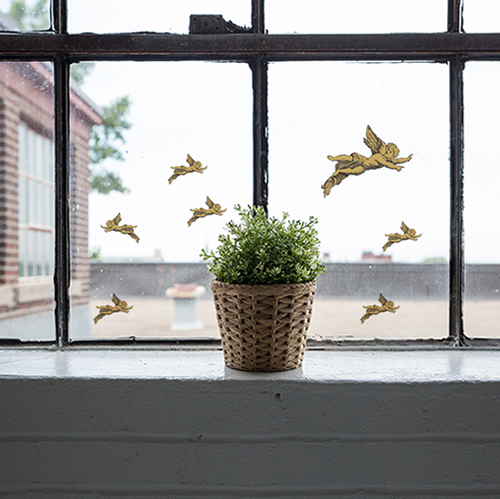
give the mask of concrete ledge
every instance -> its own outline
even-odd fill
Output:
[[[500,396],[500,355],[499,351],[437,350],[377,350],[307,351],[303,368],[283,373],[245,373],[224,368],[221,350],[207,351],[87,348],[66,350],[6,349],[0,350],[0,496],[15,499],[69,499],[174,497],[178,498],[343,499],[375,498],[462,499],[500,498]]]
[[[13,307],[15,306],[15,286],[11,284],[6,285],[0,285],[0,306]]]
[[[27,303],[48,300],[52,300],[54,297],[54,286],[51,278],[50,280],[39,282],[35,281],[19,283],[17,287],[17,299],[18,303]]]

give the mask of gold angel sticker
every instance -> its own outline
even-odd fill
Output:
[[[94,319],[94,323],[96,323],[106,315],[109,315],[118,312],[123,312],[127,313],[134,307],[132,306],[128,307],[128,302],[121,300],[114,294],[112,299],[114,306],[110,305],[100,306],[95,307],[100,310],[98,315]]]
[[[174,172],[168,181],[170,185],[174,180],[180,176],[185,175],[192,172],[203,173],[203,171],[207,169],[207,167],[202,167],[201,162],[193,160],[193,159],[188,153],[187,157],[187,161],[190,167],[182,166],[174,166],[170,168],[174,170]]]
[[[384,312],[390,312],[394,313],[400,307],[394,307],[394,302],[386,300],[384,296],[380,292],[379,299],[382,306],[379,306],[375,304],[371,306],[363,306],[364,309],[366,309],[366,312],[361,319],[361,323],[363,324],[365,320],[371,316]]]
[[[207,195],[206,203],[209,209],[202,208],[194,209],[190,209],[193,213],[192,217],[188,222],[188,226],[192,226],[190,225],[199,218],[205,217],[209,215],[220,215],[228,209],[221,210],[220,204],[214,204]]]
[[[369,170],[379,169],[385,167],[399,171],[403,168],[400,164],[410,161],[412,154],[406,158],[398,158],[400,152],[397,146],[392,143],[387,144],[377,137],[370,127],[367,125],[366,136],[363,140],[365,144],[370,148],[372,155],[368,158],[357,153],[353,153],[350,155],[328,156],[328,160],[336,162],[335,171],[322,186],[325,197],[330,194],[332,187],[339,184],[346,178],[351,175],[360,175]]]
[[[121,219],[121,214],[120,213],[113,219],[107,221],[105,226],[101,226],[101,228],[105,229],[105,232],[116,231],[125,234],[130,235],[138,244],[140,238],[134,233],[134,229],[138,226],[136,225],[123,225],[119,226]]]
[[[416,236],[416,230],[408,228],[404,222],[402,222],[401,227],[403,234],[396,233],[386,234],[384,235],[388,237],[388,240],[383,247],[384,252],[393,244],[401,242],[405,240],[410,240],[417,241],[417,238],[421,237],[422,234]]]

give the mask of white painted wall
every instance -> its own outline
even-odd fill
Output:
[[[452,350],[372,351],[307,351],[303,368],[286,373],[270,374],[242,373],[224,368],[221,352],[81,349],[68,351],[0,349],[0,497],[12,499],[191,498],[406,498],[500,498],[500,352]]]

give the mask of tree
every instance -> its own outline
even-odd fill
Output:
[[[112,159],[121,161],[125,160],[119,147],[120,143],[123,144],[126,142],[123,132],[131,127],[131,123],[127,121],[127,115],[129,111],[131,102],[128,96],[125,96],[116,100],[108,106],[103,107],[102,121],[102,125],[92,127],[89,153],[91,166],[90,170],[91,190],[103,194],[107,194],[112,191],[116,191],[124,193],[130,190],[123,186],[121,178],[114,173],[103,167],[96,168],[96,166],[102,163],[107,159]]]
[[[91,191],[103,194],[108,194],[113,191],[124,193],[131,192],[123,186],[121,178],[116,174],[102,166],[97,167],[107,159],[112,159],[120,161],[125,160],[119,147],[126,142],[123,132],[131,127],[131,123],[126,119],[130,109],[131,101],[127,95],[116,100],[109,105],[103,107],[102,124],[92,128],[89,146]],[[25,0],[12,0],[8,16],[15,21],[21,30],[32,31],[48,29],[48,0],[38,0],[31,6],[27,5]],[[93,69],[95,63],[82,62],[77,64],[72,64],[70,68],[72,79],[79,85],[83,84],[85,78]]]

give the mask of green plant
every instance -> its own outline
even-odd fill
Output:
[[[205,260],[212,259],[208,267],[218,281],[234,284],[267,284],[300,283],[314,281],[320,273],[325,273],[320,257],[318,233],[315,227],[317,219],[312,217],[306,222],[289,219],[289,215],[285,213],[281,219],[268,216],[262,207],[250,207],[243,209],[237,204],[235,208],[241,219],[241,223],[228,222],[226,226],[229,234],[222,234],[218,236],[219,245],[216,250],[209,253],[203,249],[200,256]]]

